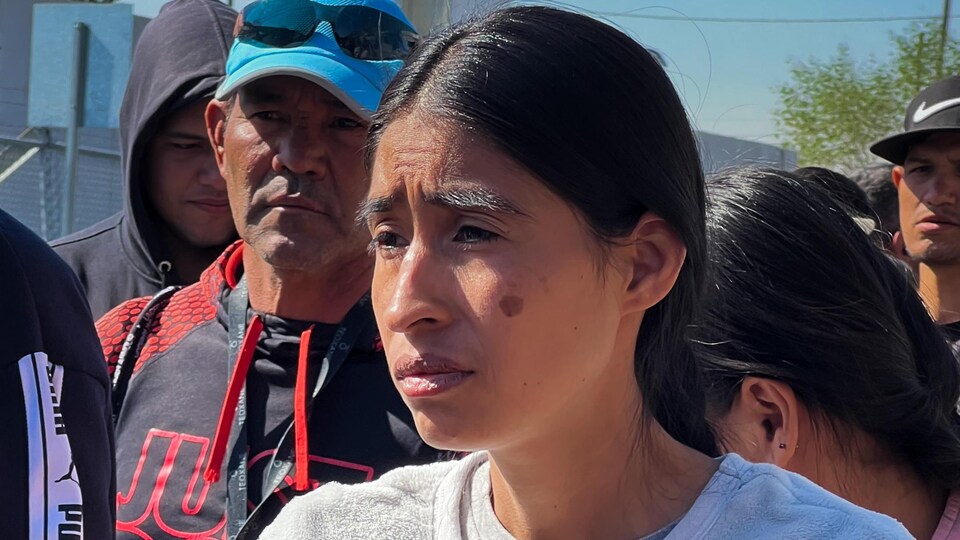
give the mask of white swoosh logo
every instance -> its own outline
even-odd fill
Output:
[[[955,106],[960,105],[960,98],[955,98],[943,101],[942,101],[933,105],[929,108],[925,108],[927,102],[922,102],[913,115],[913,122],[918,123],[941,111]]]

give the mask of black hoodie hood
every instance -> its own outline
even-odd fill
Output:
[[[180,109],[212,96],[225,75],[225,67],[237,13],[217,0],[172,0],[163,7],[158,17],[146,26],[137,44],[131,71],[120,112],[121,163],[124,175],[123,186],[125,192],[123,232],[121,239],[137,270],[160,284],[162,277],[158,265],[165,260],[167,255],[159,236],[154,214],[145,204],[142,167],[145,150],[166,117]]]
[[[176,268],[170,269],[168,252],[161,239],[159,219],[145,200],[145,152],[166,118],[178,110],[212,97],[225,74],[225,67],[237,13],[217,0],[172,0],[164,6],[158,16],[146,26],[138,41],[120,113],[121,161],[123,173],[124,207],[121,212],[86,229],[52,242],[54,249],[79,276],[94,316],[98,318],[113,307],[130,298],[153,295],[166,285],[182,285]]]

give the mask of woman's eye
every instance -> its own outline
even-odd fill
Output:
[[[496,234],[491,232],[474,226],[463,226],[458,231],[454,238],[454,241],[465,243],[478,243],[491,241],[500,237]]]
[[[395,233],[389,232],[382,232],[376,235],[375,235],[370,245],[371,251],[391,251],[406,247],[407,243],[404,239]]]

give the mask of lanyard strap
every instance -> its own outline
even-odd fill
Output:
[[[248,445],[246,429],[246,395],[244,383],[239,395],[236,413],[231,433],[236,436],[228,462],[226,512],[226,522],[228,538],[233,540],[247,518],[247,475]],[[246,329],[246,319],[248,303],[248,286],[244,275],[230,294],[228,302],[228,380],[230,380],[231,372],[237,368],[239,353]]]
[[[226,516],[227,536],[229,540],[247,537],[251,527],[243,528],[248,521],[247,471],[248,444],[245,426],[246,416],[245,386],[240,394],[232,434],[237,434],[228,465],[228,474]],[[307,404],[307,420],[311,417],[313,402],[343,364],[358,341],[366,332],[370,322],[369,312],[370,296],[365,294],[350,310],[336,331],[321,364],[316,384]],[[246,330],[246,316],[248,300],[247,282],[244,276],[230,295],[228,302],[228,312],[229,371],[235,370],[240,347]],[[282,483],[293,467],[295,460],[293,431],[295,427],[291,421],[280,441],[276,453],[268,466],[269,473],[263,487],[261,500],[266,501]],[[257,514],[256,509],[250,517]]]

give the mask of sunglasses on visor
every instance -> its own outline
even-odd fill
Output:
[[[237,21],[234,31],[234,37],[241,40],[254,41],[271,47],[288,48],[300,46],[312,37],[320,23],[326,22],[331,25],[335,40],[344,53],[355,59],[381,61],[406,59],[420,38],[412,27],[399,19],[372,7],[352,5],[342,6],[327,6],[308,0],[258,0],[244,7]]]

